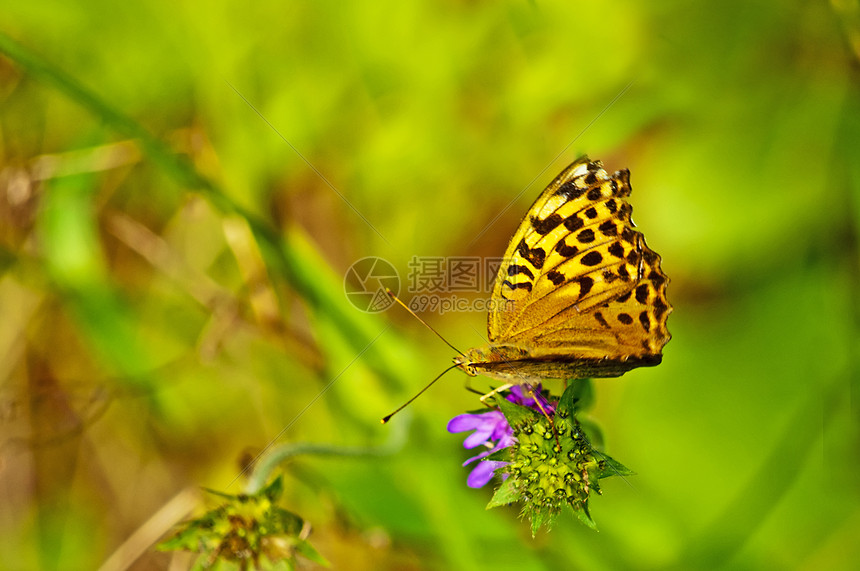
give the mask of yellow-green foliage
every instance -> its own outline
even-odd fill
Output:
[[[172,500],[183,490],[203,486],[236,496],[244,490],[242,471],[271,443],[306,443],[380,450],[386,453],[293,458],[284,471],[283,507],[314,526],[309,542],[337,569],[527,569],[781,568],[849,569],[860,559],[856,408],[860,195],[860,92],[857,72],[860,16],[855,2],[426,1],[84,2],[2,0],[0,32],[0,569],[168,568],[174,555],[151,548],[182,517]],[[453,352],[401,311],[359,313],[343,293],[343,276],[354,261],[372,255],[391,261],[405,283],[412,256],[499,256],[534,196],[566,164],[586,151],[612,169],[631,168],[635,219],[662,257],[673,311],[662,365],[595,382],[596,403],[590,414],[604,428],[606,449],[639,475],[602,481],[603,495],[590,501],[600,534],[565,516],[534,540],[514,508],[484,510],[493,491],[466,489],[463,441],[445,431],[447,419],[480,405],[455,370],[385,427],[378,421],[448,365]],[[461,349],[484,344],[485,313],[423,313],[424,318]]]

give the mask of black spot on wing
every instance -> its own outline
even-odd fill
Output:
[[[517,248],[517,252],[537,269],[541,269],[545,261],[546,256],[544,250],[541,248],[530,249],[525,242],[525,239],[522,239]]]
[[[581,263],[587,266],[595,266],[599,264],[603,261],[602,255],[596,251],[591,251],[581,258]]]
[[[507,286],[512,290],[521,289],[525,289],[531,292],[532,290],[532,284],[529,282],[520,282],[515,284],[507,280],[502,283]]]
[[[571,232],[573,232],[583,227],[584,223],[575,213],[564,220],[564,224],[565,228]]]
[[[593,279],[588,276],[579,276],[575,281],[579,284],[580,288],[579,298],[581,299],[587,295],[593,287],[594,283]]]
[[[648,297],[649,287],[647,284],[641,284],[635,288],[635,297],[638,302],[643,304],[647,302]]]
[[[572,200],[577,199],[583,195],[586,189],[577,187],[573,181],[568,181],[562,185],[556,190],[555,195],[561,196],[566,200]]]
[[[568,246],[564,240],[560,240],[555,247],[555,251],[559,253],[562,257],[570,257],[578,253],[578,248],[575,246]]]
[[[594,315],[595,318],[601,326],[608,329],[610,326],[606,320],[600,312],[595,312]]]
[[[658,257],[656,253],[650,250],[646,249],[643,252],[643,258],[647,264],[651,265],[655,263]]]
[[[589,228],[582,231],[576,236],[577,240],[581,243],[592,243],[595,239],[595,235],[593,230]]]
[[[667,281],[663,275],[653,270],[648,274],[648,279],[658,287]]]
[[[653,304],[655,315],[658,320],[662,318],[663,314],[668,310],[668,306],[662,299],[658,297]]]
[[[531,217],[531,224],[534,230],[541,235],[545,235],[560,225],[563,221],[562,217],[557,214],[553,214],[543,220],[542,220],[534,216]]]
[[[507,272],[509,276],[514,276],[520,274],[526,275],[529,279],[534,279],[534,275],[531,270],[524,266],[513,264],[508,267]]]
[[[598,229],[599,229],[601,233],[608,237],[612,237],[617,235],[617,228],[615,224],[612,220],[607,220],[599,225]]]
[[[630,182],[629,183],[630,174],[629,169],[622,169],[614,173],[613,178],[618,180],[622,189],[627,190],[627,194],[629,194]]]
[[[546,274],[546,278],[550,280],[556,286],[560,285],[564,282],[566,278],[562,273],[555,270],[552,270]]]

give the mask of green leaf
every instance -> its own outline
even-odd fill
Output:
[[[602,429],[597,423],[589,419],[578,419],[579,425],[591,445],[591,447],[597,450],[603,450],[605,442]]]
[[[269,499],[272,503],[276,503],[283,493],[283,480],[282,476],[278,476],[267,486],[259,492],[259,494]]]
[[[300,541],[296,547],[297,552],[306,558],[325,567],[329,567],[330,563],[307,541]]]
[[[483,408],[480,408],[468,410],[461,414],[482,414],[486,413],[491,410],[492,409],[490,409],[486,407],[481,407]]]
[[[572,382],[565,390],[559,400],[558,406],[556,410],[556,417],[564,417],[567,422],[569,428],[574,429],[575,420],[574,417],[577,391],[578,391],[576,382]]]
[[[587,504],[584,504],[581,509],[573,509],[580,521],[585,525],[591,529],[595,531],[599,531],[595,523],[590,514]]]
[[[535,537],[541,526],[544,520],[544,516],[542,511],[538,510],[533,510],[531,514],[531,533],[533,538]]]
[[[200,488],[207,493],[226,499],[230,500],[234,500],[238,497],[236,495],[228,494],[210,488],[202,487]]]
[[[548,531],[551,529],[555,521],[558,516],[559,512],[553,510],[538,508],[533,508],[529,513],[531,520],[531,527],[532,537],[534,538],[542,525],[546,526]]]
[[[609,456],[602,453],[598,453],[600,459],[596,475],[599,480],[610,476],[624,476],[635,475],[635,472]]]
[[[485,509],[491,509],[495,507],[504,506],[508,505],[519,500],[521,495],[516,486],[513,478],[509,478],[504,481],[495,492],[491,500]]]
[[[515,429],[523,424],[534,422],[540,418],[540,414],[534,411],[533,409],[512,403],[500,395],[496,395],[495,402],[505,417],[511,427]]]
[[[298,515],[277,506],[273,506],[270,511],[264,522],[273,528],[273,533],[282,533],[293,536],[297,536],[304,525],[304,520]]]
[[[482,459],[481,461],[492,461],[509,462],[511,459],[511,451],[509,447],[505,447],[495,451],[490,454]]]
[[[160,551],[167,551],[182,550],[197,551],[202,544],[206,544],[212,533],[212,528],[213,522],[205,516],[204,517],[184,524],[180,524],[180,528],[171,536],[156,545],[156,549]]]
[[[568,388],[573,388],[573,406],[576,411],[581,411],[586,410],[592,407],[595,401],[595,392],[593,383],[590,378],[583,379],[571,380]]]

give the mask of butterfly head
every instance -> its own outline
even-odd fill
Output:
[[[453,360],[455,366],[461,369],[469,376],[477,376],[479,373],[475,366],[478,363],[485,362],[486,358],[481,348],[473,348],[457,356]]]
[[[477,376],[478,373],[473,364],[474,360],[470,358],[466,355],[459,355],[454,358],[453,361],[456,366],[465,372],[468,376]]]
[[[453,359],[454,365],[462,370],[470,376],[487,375],[484,365],[494,362],[507,360],[510,355],[504,350],[509,348],[493,344],[472,348],[459,355]]]

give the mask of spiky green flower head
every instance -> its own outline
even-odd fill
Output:
[[[531,408],[520,406],[502,398],[496,398],[496,403],[512,428],[515,441],[513,445],[488,456],[485,461],[508,462],[496,471],[508,475],[489,502],[488,509],[517,502],[523,503],[521,516],[529,516],[533,536],[544,524],[549,529],[564,507],[569,506],[584,524],[596,531],[596,526],[589,512],[588,499],[592,492],[600,494],[599,480],[612,475],[631,475],[633,472],[593,447],[576,416],[576,388],[574,383],[566,389],[554,411],[538,412]]]
[[[163,551],[184,550],[200,553],[194,569],[272,569],[293,570],[297,554],[327,567],[327,561],[306,541],[311,528],[301,517],[278,506],[277,502],[283,491],[282,479],[279,477],[257,494],[230,495],[215,491],[207,490],[224,500],[222,504],[198,518],[179,525],[173,535],[159,544],[158,549]]]

